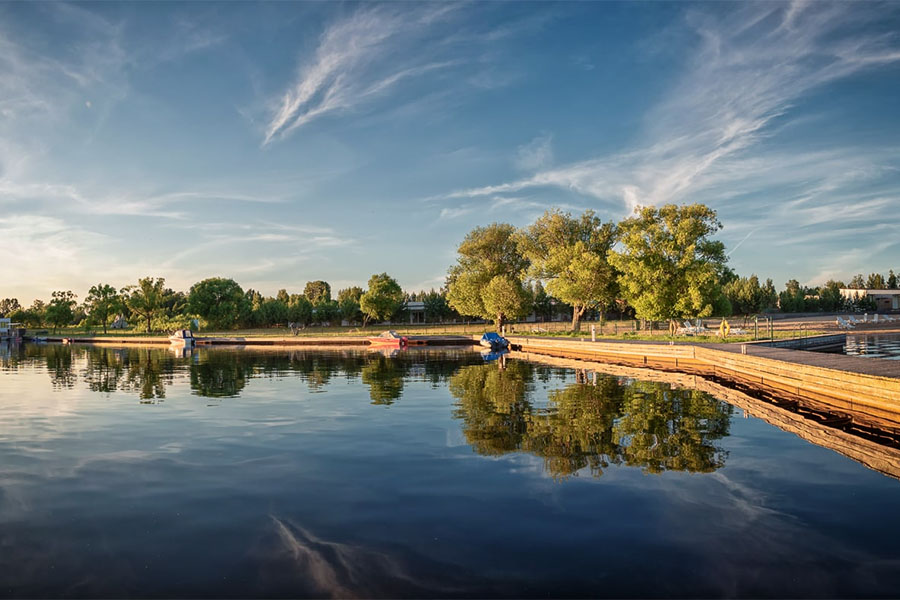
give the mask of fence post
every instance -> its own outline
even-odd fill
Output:
[[[596,331],[595,326],[593,323],[591,326],[591,334],[592,342],[596,342]]]

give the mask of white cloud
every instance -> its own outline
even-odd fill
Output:
[[[753,180],[758,188],[768,184],[767,175],[749,152],[755,150],[785,122],[795,101],[816,88],[875,66],[900,61],[900,50],[892,37],[856,33],[858,25],[884,17],[870,6],[815,3],[808,5],[756,4],[729,11],[723,20],[691,11],[688,21],[702,41],[679,82],[647,116],[645,130],[636,149],[542,170],[522,179],[451,192],[444,199],[488,197],[542,187],[563,189],[609,203],[616,202],[629,213],[635,206],[690,200],[734,173],[743,181]],[[882,161],[896,162],[888,149],[877,157]],[[822,168],[816,170],[816,177],[827,178],[833,174]],[[848,149],[843,155],[851,159],[855,149]]]
[[[322,35],[314,57],[301,65],[296,79],[274,104],[264,135],[264,145],[279,137],[284,137],[297,128],[325,114],[351,108],[385,92],[402,81],[455,65],[457,61],[430,61],[422,59],[419,53],[398,52],[396,47],[410,37],[421,34],[423,29],[444,17],[454,7],[445,5],[437,8],[431,7],[424,11],[410,9],[392,12],[382,8],[369,8],[359,9],[349,17],[332,24]]]

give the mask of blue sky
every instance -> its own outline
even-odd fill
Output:
[[[541,3],[0,4],[0,297],[48,298],[53,289],[71,289],[80,295],[100,280],[122,287],[145,275],[162,276],[178,290],[208,276],[226,276],[271,295],[281,288],[299,292],[307,280],[327,279],[335,291],[386,270],[410,290],[440,286],[461,239],[472,227],[498,220],[524,226],[553,205],[576,213],[588,208],[617,221],[641,204],[704,202],[718,210],[733,269],[774,279],[779,289],[791,276],[811,285],[861,272],[900,270],[900,3],[636,3]]]

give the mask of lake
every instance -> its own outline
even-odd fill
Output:
[[[398,353],[204,349],[179,353],[164,349],[34,345],[0,346],[0,584],[4,596],[450,597],[895,596],[900,588],[900,482],[768,424],[704,392],[669,385],[510,360],[503,369],[470,350],[411,350]]]

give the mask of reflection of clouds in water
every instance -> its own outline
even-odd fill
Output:
[[[271,516],[274,538],[263,544],[261,577],[262,595],[266,592],[279,592],[297,596],[327,597],[338,598],[388,596],[456,595],[468,592],[497,593],[490,585],[455,565],[437,563],[426,558],[395,555],[362,546],[323,540],[287,519]]]
[[[876,594],[890,588],[891,582],[900,586],[899,561],[874,562],[875,556],[849,545],[837,535],[832,537],[822,523],[807,523],[802,516],[786,513],[773,506],[778,500],[740,482],[720,471],[690,484],[682,479],[654,478],[667,499],[666,507],[660,514],[660,542],[685,549],[687,553],[696,556],[694,577],[708,587],[713,595],[736,596],[780,595],[787,596],[818,596],[833,597],[843,595],[843,585],[852,580],[852,588],[863,594]],[[860,548],[866,543],[861,537]]]

